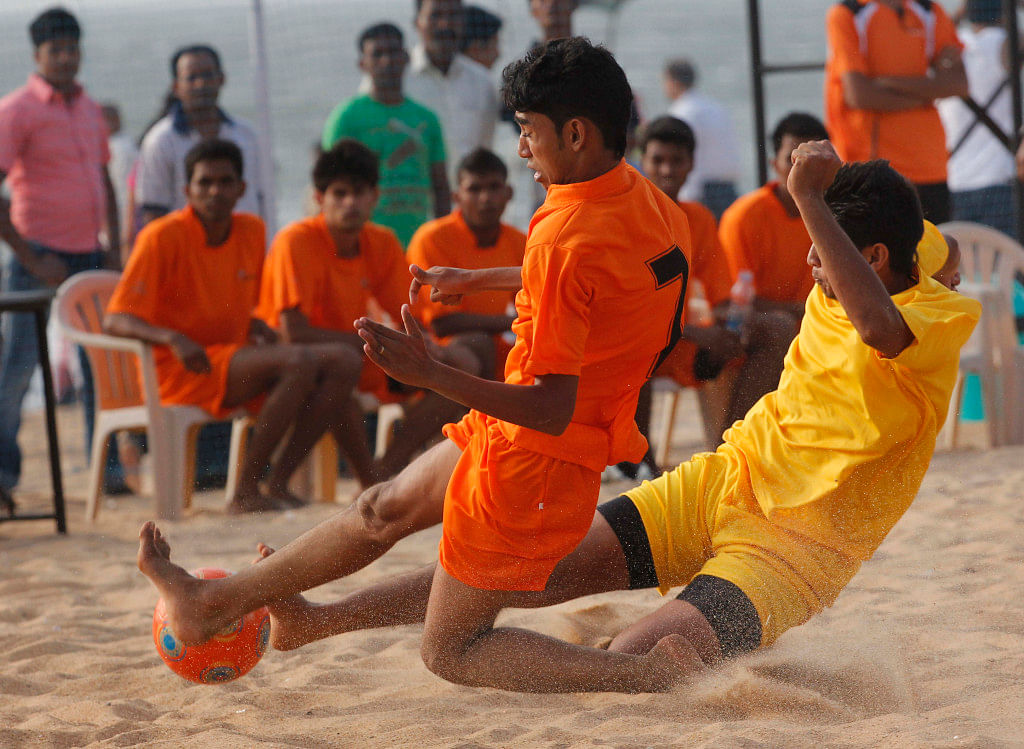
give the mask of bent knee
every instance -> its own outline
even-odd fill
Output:
[[[463,683],[462,671],[460,667],[460,661],[450,648],[432,639],[424,637],[421,646],[420,655],[424,664],[429,671],[440,678],[453,683]]]
[[[425,518],[422,505],[423,498],[409,496],[398,491],[394,480],[389,480],[370,487],[361,493],[356,500],[356,508],[367,531],[380,541],[393,543],[414,532],[435,524],[440,518],[430,522],[431,518]]]

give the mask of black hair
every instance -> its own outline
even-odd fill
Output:
[[[62,7],[53,7],[43,12],[33,20],[29,27],[29,35],[34,47],[38,48],[45,42],[60,38],[79,41],[81,37],[81,28],[75,16]]]
[[[380,22],[368,27],[361,32],[357,40],[357,49],[362,55],[364,43],[369,40],[384,38],[396,38],[400,43],[404,44],[404,37],[402,32],[396,25],[386,22]]]
[[[673,116],[665,115],[656,118],[647,123],[641,130],[638,146],[641,153],[645,151],[649,142],[654,141],[677,145],[685,149],[692,158],[696,150],[696,139],[692,128],[684,121]]]
[[[331,148],[317,157],[312,174],[313,184],[317,191],[324,192],[338,179],[348,179],[356,186],[376,187],[379,179],[379,159],[376,153],[355,139],[349,138],[342,138]]]
[[[824,140],[829,140],[828,131],[820,120],[810,114],[797,112],[791,112],[781,119],[774,128],[772,135],[773,153],[777,153],[781,147],[783,139],[788,135],[802,142]]]
[[[507,179],[508,173],[507,167],[503,160],[490,150],[479,146],[465,155],[458,163],[456,171],[457,178],[464,172],[479,176],[494,174],[500,174],[503,180]]]
[[[965,9],[967,19],[970,23],[981,24],[996,24],[1001,23],[1003,16],[1003,4],[1002,0],[967,0]]]
[[[200,141],[187,152],[185,159],[186,182],[190,182],[197,164],[201,162],[218,161],[222,160],[230,162],[234,168],[239,179],[243,179],[244,171],[244,164],[242,152],[238,146],[233,142],[221,139],[215,138]]]
[[[177,49],[173,54],[170,60],[170,71],[172,80],[177,80],[177,65],[181,57],[191,54],[206,54],[211,56],[218,70],[222,72],[222,66],[220,57],[216,50],[211,46],[204,44],[194,44]]]
[[[469,5],[463,8],[464,21],[462,37],[460,41],[460,51],[465,52],[471,43],[478,41],[486,41],[497,35],[503,24],[502,18],[480,7]]]
[[[625,73],[608,50],[582,37],[572,37],[548,42],[533,49],[522,58],[508,65],[503,72],[502,94],[506,107],[513,111],[539,113],[551,119],[558,130],[571,118],[582,117],[591,121],[602,135],[605,147],[621,158],[625,152],[633,95]]]
[[[908,181],[891,167],[887,160],[879,160],[844,164],[838,171],[832,184],[825,193],[825,200],[840,226],[859,250],[877,243],[885,244],[889,251],[889,265],[896,272],[911,276],[916,262],[916,247],[923,234],[923,220],[921,206],[915,189]]]
[[[664,70],[665,74],[681,85],[688,89],[693,87],[697,81],[697,71],[689,60],[682,58],[667,61]]]

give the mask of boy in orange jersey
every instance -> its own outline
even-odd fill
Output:
[[[273,240],[264,271],[257,314],[289,343],[339,345],[362,359],[362,342],[352,328],[353,321],[375,306],[398,321],[412,279],[400,244],[393,230],[368,222],[378,198],[379,160],[374,152],[354,139],[343,138],[317,159],[312,174],[319,214],[286,226]],[[427,440],[437,435],[444,424],[465,412],[461,406],[429,391],[409,405],[389,449],[376,466],[372,461],[362,427],[333,431],[363,488],[398,472]],[[377,366],[363,364],[356,389],[376,396],[382,402],[406,401],[408,390],[391,380]],[[447,363],[477,373],[479,364],[470,350],[455,344],[434,352]],[[359,425],[362,416],[356,401],[344,393],[351,410],[345,423]]]
[[[229,513],[281,509],[299,501],[286,492],[287,481],[311,445],[339,414],[340,394],[351,390],[360,362],[358,354],[324,347],[303,347],[278,344],[276,334],[252,314],[257,301],[265,247],[263,222],[252,214],[231,214],[245,187],[241,151],[234,143],[213,139],[196,144],[185,157],[187,207],[151,223],[139,234],[132,256],[108,306],[103,328],[110,334],[140,339],[153,344],[161,402],[195,405],[222,419],[243,406],[257,415],[235,494],[227,505]],[[262,488],[258,482],[277,444],[293,425],[291,439],[276,458]]]
[[[202,641],[216,633],[222,619],[261,600],[276,601],[360,568],[409,532],[437,522],[443,506],[444,529],[436,575],[417,583],[419,593],[430,591],[422,653],[429,668],[453,682],[530,689],[531,668],[557,668],[566,648],[589,669],[611,670],[637,690],[654,678],[646,667],[636,670],[636,658],[571,646],[536,634],[493,628],[496,615],[525,591],[542,591],[555,565],[584,539],[594,516],[602,469],[611,462],[639,459],[647,446],[634,421],[638,390],[679,338],[690,251],[689,228],[677,205],[623,161],[632,95],[624,73],[609,52],[578,37],[540,45],[504,71],[505,100],[521,127],[519,151],[548,195],[533,219],[522,268],[418,270],[413,290],[426,283],[434,287],[432,297],[456,298],[469,291],[518,289],[514,344],[502,383],[477,378],[433,360],[408,307],[403,307],[404,333],[361,318],[356,325],[368,357],[398,380],[433,389],[474,409],[460,422],[445,428],[448,439],[418,458],[395,479],[365,491],[352,512],[342,513],[232,579],[231,585],[206,586],[169,561],[169,547],[151,523],[142,528],[139,565],[168,601],[172,629],[184,643]],[[423,620],[423,602],[407,595],[389,600],[380,624]],[[589,688],[570,670],[557,685],[542,681],[542,688]],[[276,646],[294,646],[283,632]]]
[[[718,238],[717,226],[710,211],[699,203],[682,201],[679,205],[687,215],[691,230],[693,249],[691,277],[700,281],[714,316],[714,323],[706,326],[686,318],[681,341],[655,374],[671,377],[683,386],[699,388],[699,396],[708,448],[714,450],[721,442],[721,436],[727,426],[746,414],[738,409],[776,387],[786,350],[796,330],[790,315],[766,311],[751,316],[742,337],[726,328],[725,319],[733,277]],[[664,116],[651,121],[643,130],[640,143],[642,170],[668,196],[678,195],[691,170],[697,145],[693,131],[686,123],[671,116]],[[650,397],[646,401],[649,422]],[[638,423],[644,417],[638,409]],[[736,366],[725,366],[734,361]]]
[[[786,349],[798,330],[807,296],[813,286],[813,279],[806,261],[810,239],[795,202],[787,188],[787,178],[792,166],[790,155],[803,142],[828,139],[828,134],[821,122],[810,114],[790,113],[777,124],[772,135],[774,158],[772,163],[777,179],[740,198],[723,214],[719,228],[719,237],[729,263],[732,277],[736,278],[742,269],[753,272],[756,295],[753,307],[757,313],[773,314],[780,337],[772,339],[771,344],[779,354],[770,372],[763,371],[764,381],[777,383]],[[765,389],[763,382],[740,381],[733,396],[727,424],[742,417],[757,400],[775,384]]]
[[[457,166],[455,199],[458,209],[448,216],[427,223],[418,230],[409,245],[406,255],[409,262],[420,268],[443,266],[473,269],[522,265],[526,239],[522,232],[501,222],[502,214],[512,196],[512,189],[507,182],[507,168],[499,157],[487,149],[479,148],[467,154]],[[509,346],[501,337],[510,331],[514,315],[507,314],[515,295],[509,292],[491,292],[466,296],[456,305],[445,305],[429,300],[429,289],[422,289],[413,307],[414,314],[437,336],[457,342],[471,349],[480,361],[479,371],[485,375],[501,379]]]

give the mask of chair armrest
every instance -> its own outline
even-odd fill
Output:
[[[109,349],[134,353],[141,356],[149,344],[137,339],[111,335],[103,333],[91,333],[60,325],[62,335],[69,340],[81,346]]]

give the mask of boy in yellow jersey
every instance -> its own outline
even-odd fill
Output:
[[[958,352],[980,316],[979,303],[955,293],[920,271],[914,251],[923,233],[920,207],[912,187],[883,161],[842,165],[828,142],[810,142],[796,148],[789,183],[813,242],[808,258],[816,281],[802,326],[788,356],[778,390],[763,397],[745,417],[725,433],[725,443],[714,453],[705,453],[599,507],[590,530],[578,547],[557,565],[542,592],[521,591],[510,606],[537,607],[611,590],[687,585],[682,594],[616,636],[604,652],[546,638],[546,657],[506,659],[500,669],[483,664],[475,682],[524,691],[638,691],[663,689],[724,658],[772,644],[783,631],[805,622],[832,602],[909,506],[925,473],[947,408],[958,365]],[[430,568],[350,595],[330,605],[315,605],[298,596],[271,607],[272,641],[285,649],[345,631],[423,620],[433,572]],[[509,645],[517,645],[516,630],[504,630]]]

